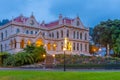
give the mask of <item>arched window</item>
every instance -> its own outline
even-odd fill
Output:
[[[63,42],[61,42],[61,50],[63,50]]]
[[[20,43],[20,48],[24,48],[24,39],[22,39]]]
[[[3,52],[3,47],[1,43],[0,47],[0,51]]]
[[[54,38],[54,33],[52,31],[52,38]]]
[[[51,38],[51,33],[49,33],[49,37]]]
[[[42,45],[43,45],[43,40],[42,39],[38,39],[36,42],[36,46],[38,47]]]
[[[6,29],[5,33],[6,39],[7,37],[7,31]]]
[[[79,50],[79,43],[77,43],[77,50]]]
[[[29,39],[27,42],[27,45],[31,45],[31,41]]]
[[[77,32],[77,39],[79,39],[79,32]]]
[[[32,34],[33,34],[33,31],[29,32]]]
[[[53,50],[55,51],[57,46],[55,42],[53,45]]]
[[[82,52],[82,42],[80,45],[80,49]]]
[[[57,30],[57,38],[59,38],[59,32]]]
[[[87,33],[85,33],[85,40],[87,40]]]
[[[63,30],[61,30],[61,38],[63,38]]]
[[[18,29],[17,27],[16,33],[19,33],[20,31],[19,27]]]
[[[7,44],[5,44],[5,50],[7,50]]]
[[[51,50],[51,44],[49,42],[47,45],[47,50]]]
[[[15,49],[17,45],[16,40],[15,38],[14,40],[14,47]]]
[[[3,31],[1,34],[1,40],[3,40]]]
[[[26,30],[26,34],[29,34],[29,32],[30,31]]]
[[[67,37],[69,37],[69,30],[67,30]]]
[[[80,38],[82,41],[82,31],[80,34]]]
[[[87,44],[85,44],[85,51],[87,51]]]
[[[73,43],[73,50],[75,50],[75,43]]]
[[[75,40],[75,30],[73,33],[73,37]]]
[[[13,46],[13,41],[11,39],[10,43],[10,47],[12,50]]]

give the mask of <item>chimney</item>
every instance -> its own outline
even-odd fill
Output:
[[[63,20],[62,14],[59,14],[59,25],[63,24],[62,20]]]

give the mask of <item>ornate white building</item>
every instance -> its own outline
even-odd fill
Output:
[[[66,49],[67,47],[66,53],[69,54],[89,54],[89,29],[84,26],[80,20],[79,16],[73,19],[68,18],[64,17],[61,16],[63,15],[59,15],[59,19],[55,21],[51,22],[47,24],[43,21],[42,23],[38,23],[33,15],[32,15],[29,17],[24,17],[23,15],[19,15],[21,16],[15,18],[8,23],[0,27],[0,52],[4,52],[15,53],[21,51],[26,45],[30,45],[31,43],[35,43],[36,45],[37,46],[44,45],[44,46],[46,49],[48,54],[59,54],[63,53],[63,48],[65,43],[64,39],[67,38],[67,44]]]

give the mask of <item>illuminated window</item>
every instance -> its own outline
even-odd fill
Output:
[[[13,41],[11,39],[10,44],[11,50],[13,47]]]
[[[61,50],[63,50],[63,42],[61,42]]]
[[[31,45],[31,41],[29,39],[27,42],[27,45]]]
[[[50,50],[51,50],[51,44],[49,42],[47,45],[47,49]]]
[[[57,46],[54,42],[53,47],[54,52],[55,51]]]
[[[43,43],[42,39],[38,39],[36,42],[36,46],[38,47],[42,45],[43,45]]]
[[[14,47],[15,49],[17,44],[15,38],[14,40]]]
[[[24,40],[21,40],[20,44],[20,48],[24,48]]]

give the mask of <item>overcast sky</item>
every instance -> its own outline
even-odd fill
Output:
[[[88,26],[93,27],[101,21],[104,21],[108,19],[120,19],[120,0],[1,0],[0,3],[0,20],[5,19],[3,18],[11,19],[13,15],[13,17],[15,17],[20,16],[18,15],[23,14],[25,16],[29,17],[31,14],[33,12],[37,20],[37,21],[42,22],[40,21],[45,20],[45,22],[50,22],[56,20],[58,18],[59,14],[62,14],[63,16],[73,18],[77,16],[78,15],[85,26]]]

